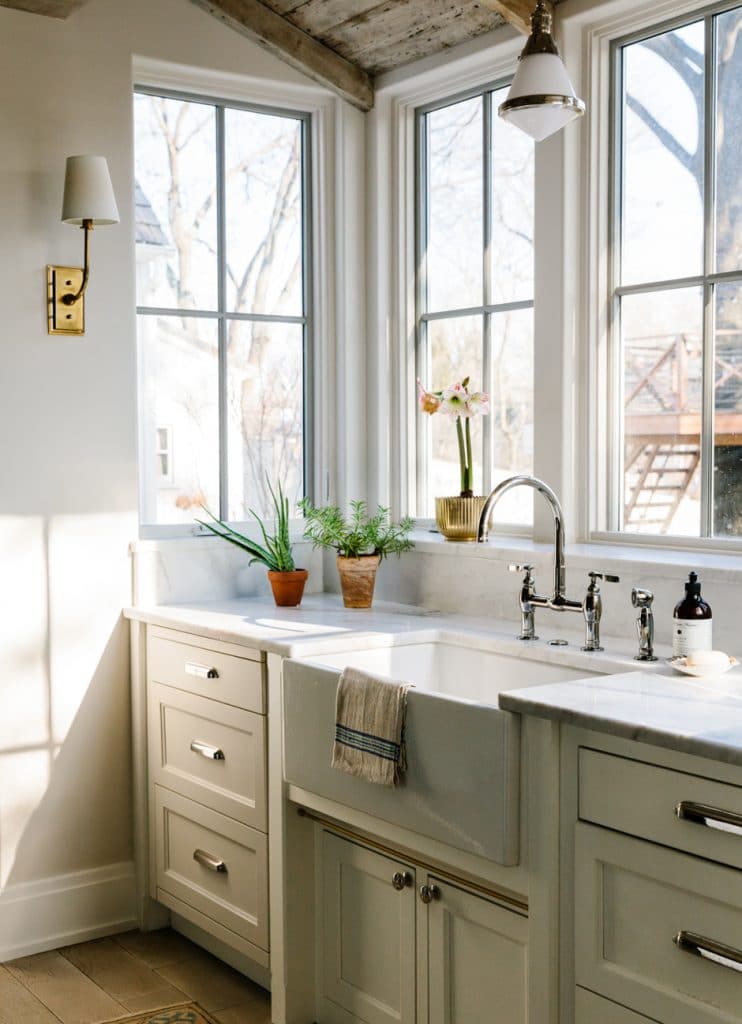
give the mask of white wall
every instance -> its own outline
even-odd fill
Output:
[[[0,958],[126,922],[132,916],[121,893],[130,882],[131,841],[128,633],[119,613],[132,598],[128,545],[137,532],[135,350],[131,82],[132,55],[301,84],[303,77],[184,0],[94,0],[65,22],[0,8],[0,224],[3,309],[0,427]],[[108,156],[122,224],[96,230],[92,238],[92,277],[87,299],[87,333],[81,338],[51,337],[45,331],[45,264],[81,262],[82,233],[59,221],[65,156],[82,151]],[[76,879],[94,894],[86,918],[60,910],[60,896]],[[116,884],[106,886],[99,870],[107,865]],[[56,913],[45,922],[45,906]]]

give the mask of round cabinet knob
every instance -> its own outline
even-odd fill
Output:
[[[395,890],[401,891],[412,884],[412,877],[409,872],[403,871],[405,872],[395,872],[392,878],[392,884]]]
[[[422,885],[419,890],[420,899],[421,899],[423,903],[428,904],[440,898],[441,892],[438,886],[434,884],[430,885]]]

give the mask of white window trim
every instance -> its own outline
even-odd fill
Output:
[[[742,539],[727,538],[696,538],[653,536],[605,529],[609,489],[608,460],[600,456],[616,443],[615,396],[607,394],[611,370],[615,380],[617,368],[610,366],[611,354],[609,334],[611,211],[610,207],[612,63],[612,43],[618,39],[718,6],[717,2],[700,3],[696,0],[659,0],[649,7],[641,0],[610,0],[595,12],[586,1],[574,5],[562,22],[562,50],[574,79],[579,82],[589,104],[580,147],[576,146],[573,156],[584,161],[587,175],[587,205],[578,206],[579,187],[573,179],[569,190],[581,225],[576,242],[582,250],[573,252],[573,265],[582,284],[578,297],[579,336],[583,339],[579,361],[580,393],[585,397],[578,410],[579,435],[587,440],[575,463],[577,478],[587,484],[582,495],[575,500],[577,535],[597,544],[611,543],[645,551],[649,548],[668,551],[726,552],[730,555],[742,555]]]
[[[415,261],[416,160],[415,115],[417,108],[467,91],[485,87],[513,75],[523,39],[507,28],[480,37],[442,58],[422,60],[409,69],[382,75],[377,80],[376,104],[370,115],[370,165],[375,187],[369,191],[369,268],[375,302],[368,307],[369,382],[379,399],[369,411],[369,500],[390,506],[395,517],[406,513],[416,489],[415,410],[409,401],[415,386]]]
[[[363,262],[358,259],[346,273],[347,253],[340,263],[340,248],[362,250],[362,219],[356,215],[357,198],[343,185],[345,165],[358,149],[357,138],[340,145],[352,132],[356,119],[362,116],[333,94],[310,83],[298,85],[133,56],[131,90],[137,85],[222,99],[290,109],[311,115],[311,223],[313,356],[311,391],[313,396],[312,477],[306,485],[316,501],[345,500],[345,481],[349,480],[359,489],[354,473],[365,479],[365,462],[356,455],[350,472],[346,438],[355,436],[364,417],[363,403],[354,401],[354,388],[363,388],[363,375],[356,370],[362,359],[364,337],[357,330],[357,305],[352,299],[362,288]],[[205,531],[194,524],[139,525],[140,538],[160,539],[204,535]],[[338,412],[345,404],[343,429],[338,431]],[[343,240],[343,246],[336,246],[336,238]],[[337,396],[346,397],[341,406]]]

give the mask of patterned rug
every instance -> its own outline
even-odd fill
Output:
[[[187,1003],[141,1014],[137,1014],[126,1018],[118,1018],[108,1024],[216,1024],[215,1020],[210,1016],[195,1003]]]

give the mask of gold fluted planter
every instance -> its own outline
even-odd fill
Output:
[[[485,496],[469,496],[435,497],[435,506],[436,522],[439,530],[446,540],[457,541],[476,541],[480,516],[486,500]]]

